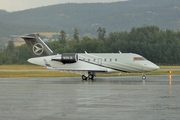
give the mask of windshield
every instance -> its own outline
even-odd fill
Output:
[[[146,60],[145,58],[141,57],[135,57],[134,56],[133,61],[137,61]]]

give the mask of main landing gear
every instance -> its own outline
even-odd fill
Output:
[[[82,75],[82,80],[88,80],[86,79],[93,80],[94,79],[95,73],[91,72],[90,71],[86,77],[86,75]]]

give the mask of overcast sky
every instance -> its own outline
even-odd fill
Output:
[[[23,10],[31,8],[35,8],[38,7],[51,5],[55,4],[66,3],[91,3],[96,2],[94,3],[99,2],[110,2],[123,1],[127,1],[125,0],[0,0],[0,9],[1,9],[5,10],[9,12]]]

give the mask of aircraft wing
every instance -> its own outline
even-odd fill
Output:
[[[48,69],[50,69],[60,71],[65,71],[69,72],[67,71],[80,72],[89,72],[87,71],[94,72],[108,72],[108,70],[106,69],[91,69],[77,68],[55,68],[47,66],[45,67]]]
[[[61,71],[66,71],[79,72],[90,72],[88,71],[93,72],[108,72],[108,69],[94,69],[80,68],[55,68],[50,65],[50,63],[49,65],[45,59],[44,60],[45,64],[47,69],[49,69]]]

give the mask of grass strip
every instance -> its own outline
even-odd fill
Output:
[[[41,66],[31,65],[1,65],[0,68],[0,70],[38,70],[45,69],[45,68]]]

